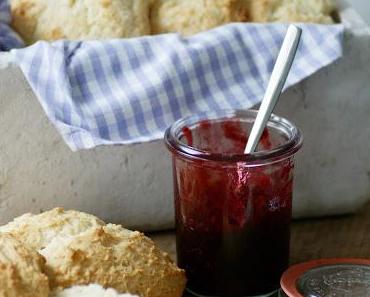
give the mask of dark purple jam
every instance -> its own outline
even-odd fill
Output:
[[[279,288],[279,281],[282,274],[288,267],[292,190],[292,179],[293,159],[289,158],[271,164],[254,167],[244,167],[237,163],[226,165],[222,163],[195,159],[190,161],[180,156],[175,156],[174,161],[175,194],[178,265],[185,270],[188,278],[188,289],[199,294],[209,296],[236,297],[266,294]],[[228,137],[235,138],[235,153],[239,153],[245,147],[246,137],[236,129],[235,125],[227,125],[223,128]],[[261,141],[263,147],[270,148],[269,135],[266,129]],[[186,131],[187,142],[192,144],[191,132]],[[238,140],[238,135],[243,138]]]

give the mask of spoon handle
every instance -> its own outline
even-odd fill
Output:
[[[303,30],[293,25],[290,25],[288,29],[282,46],[277,59],[272,73],[263,99],[258,113],[250,134],[245,150],[245,154],[249,154],[254,152],[259,142],[260,138],[281,93],[296,54],[302,31]]]

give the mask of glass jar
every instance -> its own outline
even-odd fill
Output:
[[[248,155],[244,154],[244,149],[257,112],[251,111],[227,111],[194,115],[177,121],[166,131],[165,141],[173,156],[173,167],[178,265],[185,270],[188,278],[187,290],[198,296],[229,296],[236,297],[269,294],[279,288],[279,281],[282,273],[288,268],[294,156],[302,144],[302,138],[298,129],[290,122],[280,117],[272,115],[262,136],[256,152]]]

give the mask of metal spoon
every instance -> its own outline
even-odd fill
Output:
[[[245,154],[249,154],[254,152],[258,144],[264,129],[279,98],[295,57],[301,36],[302,31],[303,30],[291,24],[288,29],[282,46],[277,59],[272,73],[263,99],[255,121],[250,134],[245,150]]]

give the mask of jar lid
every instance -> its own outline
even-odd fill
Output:
[[[292,266],[283,275],[281,281],[281,287],[284,293],[289,297],[348,297],[352,296],[361,297],[370,297],[370,259],[347,259],[326,259],[316,260]]]

